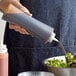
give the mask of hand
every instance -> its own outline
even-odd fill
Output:
[[[18,0],[5,0],[8,2],[6,3],[11,3],[12,4],[19,9],[29,15],[32,16],[32,15],[27,8],[22,5]]]
[[[32,16],[32,15],[27,8],[22,5],[18,0],[2,0],[0,3],[0,8],[3,12],[5,9],[8,5],[8,4],[12,4],[19,9],[30,16]],[[9,24],[9,28],[19,32],[22,34],[29,34],[26,30],[18,25],[11,23]]]
[[[26,34],[28,35],[30,34],[26,31],[27,30],[18,25],[13,23],[9,23],[9,28],[14,30],[22,34]],[[25,10],[25,13],[31,16],[33,15],[31,14],[30,13],[25,7],[23,8],[21,8]]]
[[[22,34],[26,34],[29,35],[29,34],[25,29],[18,25],[17,24],[9,23],[9,28],[14,30]]]
[[[28,35],[30,34],[26,31],[27,30],[18,25],[13,23],[9,23],[9,28],[14,30],[22,34],[26,34]],[[28,9],[24,7],[20,9],[24,10],[25,13],[31,16],[33,15],[28,11]]]
[[[20,26],[16,24],[10,23],[9,26],[10,29],[13,29],[18,32],[22,34],[25,34],[29,35],[29,34],[25,29]],[[19,3],[18,2],[17,7],[18,8],[22,11],[30,16],[32,16],[32,15],[27,8],[23,6]],[[18,3],[20,5],[19,7],[18,5]],[[14,2],[13,4],[15,5]],[[16,2],[15,1],[15,3],[16,3]]]
[[[6,8],[6,6],[7,8],[9,4],[12,4],[19,9],[29,15],[32,16],[32,15],[27,8],[22,5],[18,0],[1,0],[0,3],[0,9],[3,13]]]

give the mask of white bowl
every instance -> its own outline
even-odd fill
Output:
[[[50,60],[55,59],[53,58],[60,60],[64,60],[62,61],[66,62],[65,56],[58,56],[56,57],[48,58],[44,60],[44,64],[48,69],[48,71],[54,73],[55,75],[56,76],[76,76],[76,68],[64,68],[52,67],[48,65],[47,66],[47,61]]]
[[[28,72],[23,72],[18,74],[18,76],[54,76],[54,74],[49,72],[45,72],[35,71],[30,71]]]

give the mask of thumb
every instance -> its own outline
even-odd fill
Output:
[[[27,14],[27,15],[32,16],[32,12],[31,14],[30,12],[27,8],[23,6],[23,7],[20,8],[20,10]]]

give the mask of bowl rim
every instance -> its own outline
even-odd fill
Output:
[[[51,72],[43,71],[27,71],[23,72],[18,73],[18,75],[16,76],[23,76],[20,74],[27,73],[47,73],[51,75],[55,75]]]
[[[57,56],[46,58],[43,62],[46,64],[47,61],[51,59],[52,61],[55,57],[55,59],[63,60],[65,61],[67,59],[65,59],[65,55],[60,55],[62,56]],[[60,58],[61,59],[59,59],[59,58]],[[63,59],[63,58],[64,58],[64,59]]]

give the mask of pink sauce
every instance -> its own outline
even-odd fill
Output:
[[[0,53],[0,76],[8,76],[8,53]]]

